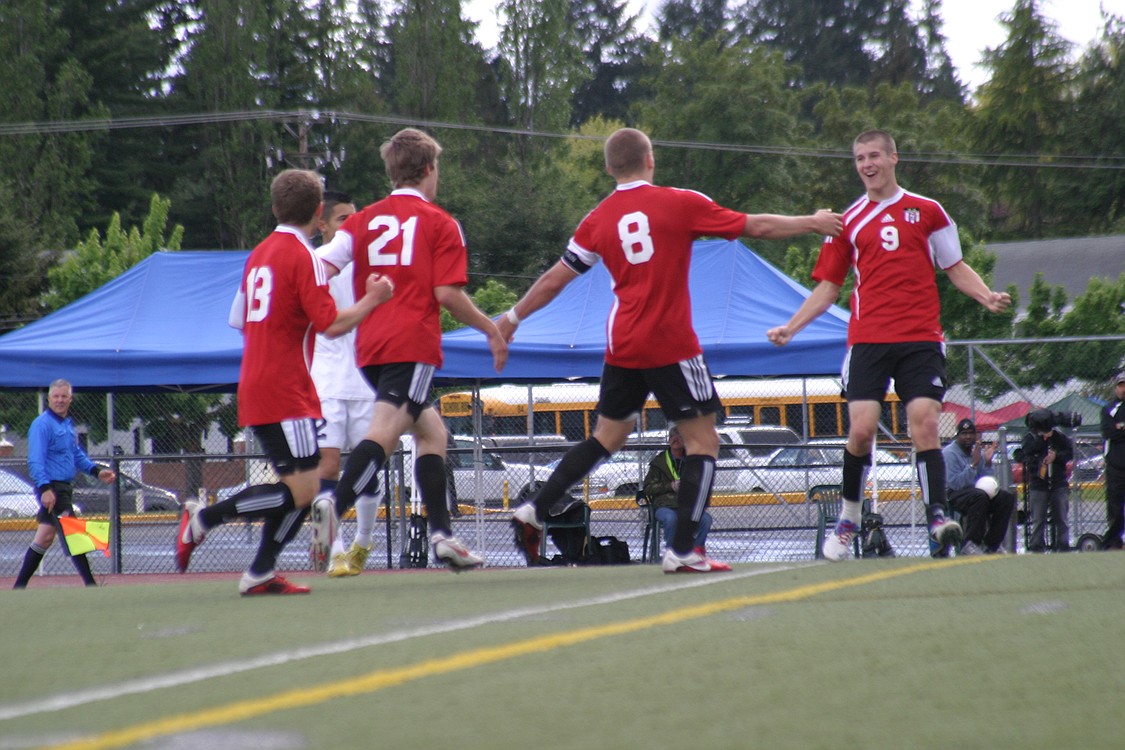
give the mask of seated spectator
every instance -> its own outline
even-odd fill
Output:
[[[967,418],[959,422],[955,439],[943,449],[949,507],[960,514],[965,537],[959,554],[966,555],[1000,552],[1016,502],[1015,494],[999,488],[992,470],[992,460],[996,449],[994,444],[982,445],[975,424]],[[987,476],[993,481],[978,481]]]
[[[674,538],[677,522],[677,496],[680,479],[680,466],[685,453],[684,441],[677,428],[674,424],[669,430],[668,439],[669,447],[651,460],[649,468],[644,479],[644,492],[655,511],[655,519],[662,527],[666,547],[669,546]],[[705,509],[699,522],[694,541],[695,551],[705,555],[705,544],[712,522],[712,516]]]

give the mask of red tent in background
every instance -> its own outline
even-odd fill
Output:
[[[951,402],[943,403],[943,413],[953,413],[958,421],[965,418],[973,419],[979,432],[996,431],[1000,426],[1011,420],[1021,418],[1033,408],[1030,403],[1021,400],[1000,408],[990,411],[983,411],[979,409],[974,414],[969,406]]]

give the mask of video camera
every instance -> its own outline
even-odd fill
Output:
[[[1038,409],[1029,412],[1025,417],[1025,423],[1029,430],[1037,432],[1044,432],[1058,426],[1067,427],[1079,427],[1082,423],[1082,415],[1077,412],[1056,411],[1045,409]]]

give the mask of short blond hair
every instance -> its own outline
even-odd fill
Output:
[[[271,183],[271,204],[274,215],[280,223],[298,226],[303,226],[314,219],[323,199],[323,186],[320,176],[310,170],[288,169],[278,174]]]
[[[606,141],[604,147],[604,153],[606,169],[613,176],[628,175],[637,173],[644,169],[646,156],[652,152],[652,145],[650,139],[641,131],[631,128],[623,128],[614,132]]]
[[[387,175],[395,187],[417,185],[424,179],[428,170],[435,165],[442,151],[442,147],[434,138],[419,130],[412,128],[405,128],[395,134],[380,146],[380,155],[384,162]]]
[[[897,153],[897,147],[894,139],[889,132],[879,129],[872,129],[861,133],[853,140],[853,149],[858,145],[878,140],[882,142],[882,145],[887,154],[892,154]]]

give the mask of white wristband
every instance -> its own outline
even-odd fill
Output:
[[[510,323],[514,326],[519,326],[522,321],[520,317],[515,312],[514,308],[512,308],[505,312],[505,316]]]

